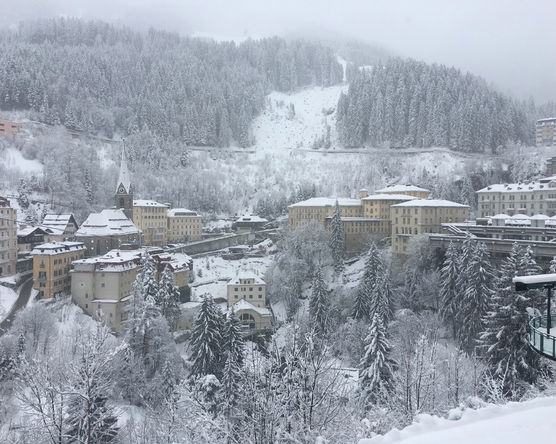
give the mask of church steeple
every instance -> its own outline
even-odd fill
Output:
[[[123,209],[125,215],[131,220],[133,220],[133,196],[130,173],[127,166],[125,147],[125,139],[122,138],[122,149],[120,169],[117,187],[115,196],[116,208]]]

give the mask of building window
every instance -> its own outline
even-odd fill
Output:
[[[102,283],[101,286],[103,289],[105,287],[105,283]]]

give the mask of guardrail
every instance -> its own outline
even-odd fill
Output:
[[[529,343],[533,350],[545,357],[556,361],[556,335],[556,312],[551,315],[550,335],[548,334],[547,321],[547,316],[539,316],[532,319],[529,323]]]

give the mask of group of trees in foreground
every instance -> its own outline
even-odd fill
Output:
[[[19,312],[12,328],[0,339],[0,389],[3,402],[0,411],[0,439],[12,442],[31,443],[100,442],[129,443],[143,442],[312,443],[320,436],[331,442],[351,442],[409,424],[417,412],[444,414],[451,408],[479,408],[486,401],[504,402],[537,395],[550,386],[551,366],[540,361],[527,347],[527,307],[542,308],[542,295],[536,292],[516,294],[511,287],[511,276],[539,273],[530,250],[521,251],[517,245],[498,272],[491,267],[485,247],[469,236],[459,251],[452,244],[439,268],[423,238],[412,243],[406,263],[399,262],[381,242],[370,242],[363,268],[334,260],[335,234],[311,225],[284,234],[276,261],[265,276],[275,311],[283,305],[288,318],[275,335],[246,337],[232,310],[224,313],[209,295],[201,299],[189,338],[181,345],[175,345],[179,294],[167,276],[156,282],[152,262],[144,256],[129,306],[124,331],[115,337],[102,325],[82,315],[66,298],[48,306],[38,303]],[[437,288],[436,295],[426,290]]]

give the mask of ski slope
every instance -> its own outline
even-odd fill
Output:
[[[460,420],[450,420],[428,415],[420,415],[416,418],[417,422],[401,430],[394,429],[383,436],[377,436],[371,439],[361,439],[358,444],[393,444],[397,443],[408,444],[523,444],[531,442],[538,443],[556,443],[556,397],[546,397],[520,403],[509,403],[505,405],[491,405],[479,410],[466,410]],[[452,411],[450,417],[457,417],[457,411]]]

